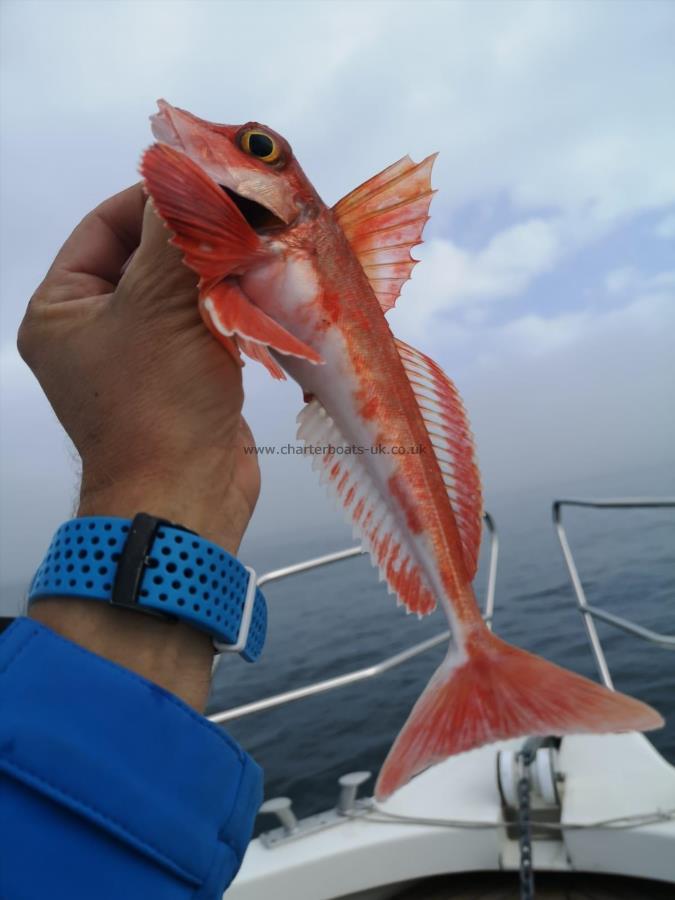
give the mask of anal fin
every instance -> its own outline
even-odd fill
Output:
[[[430,583],[417,556],[418,551],[407,530],[400,522],[391,504],[391,499],[375,482],[368,470],[362,455],[353,451],[352,444],[316,397],[304,407],[297,419],[299,426],[297,436],[313,449],[311,456],[313,466],[318,472],[321,481],[341,506],[372,560],[389,589],[408,610],[422,616],[431,613],[436,605],[436,600]]]

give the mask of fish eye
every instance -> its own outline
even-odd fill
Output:
[[[247,130],[240,136],[240,145],[243,151],[265,162],[270,164],[278,161],[281,155],[281,148],[276,140],[266,133],[258,130]]]

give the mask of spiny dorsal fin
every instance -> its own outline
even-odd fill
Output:
[[[418,558],[418,550],[407,529],[397,522],[388,502],[371,477],[361,456],[350,452],[351,442],[346,439],[335,422],[317,399],[312,399],[298,415],[298,436],[309,446],[325,448],[331,444],[335,449],[335,453],[316,452],[312,454],[312,465],[319,473],[320,479],[340,503],[353,527],[354,534],[359,536],[365,549],[369,551],[373,564],[378,567],[381,579],[385,580],[389,589],[408,610],[422,616],[432,612],[436,605],[435,597]]]
[[[362,266],[385,313],[394,306],[404,283],[408,280],[417,261],[411,255],[411,248],[422,241],[422,232],[428,217],[428,211],[433,191],[430,183],[432,167],[437,154],[433,154],[417,165],[407,156],[387,168],[355,189],[336,204],[333,209],[336,217]]]
[[[400,340],[396,340],[397,349],[414,393],[447,489],[462,543],[464,561],[469,578],[473,579],[477,568],[482,530],[482,496],[479,470],[476,462],[473,438],[465,410],[456,387],[433,360]]]

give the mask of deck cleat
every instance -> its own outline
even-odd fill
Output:
[[[337,812],[341,815],[346,816],[352,814],[358,810],[357,800],[358,788],[372,777],[372,773],[368,771],[357,771],[355,772],[347,773],[339,778],[340,792],[337,807]]]

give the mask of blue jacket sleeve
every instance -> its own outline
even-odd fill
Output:
[[[30,619],[17,619],[0,638],[0,893],[1,900],[36,900],[43,897],[67,900],[207,900],[220,897],[239,869],[262,796],[262,771],[234,741],[167,691],[61,637]]]

